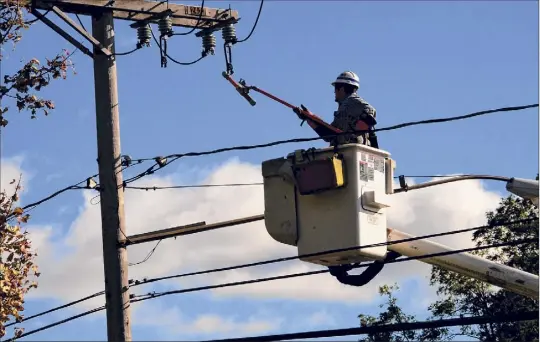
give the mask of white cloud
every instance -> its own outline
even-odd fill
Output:
[[[52,297],[64,300],[73,300],[103,289],[103,278],[99,205],[88,203],[95,193],[84,193],[85,201],[78,216],[64,236],[52,237],[51,230],[33,229],[43,234],[34,243],[40,250],[39,264],[42,271],[39,288],[30,295],[34,297]],[[129,269],[129,278],[152,277],[225,266],[297,254],[296,249],[276,242],[268,235],[262,221],[163,241],[149,261]],[[264,212],[263,187],[240,187],[152,191],[125,190],[125,200],[128,235],[202,221],[213,222],[260,214]],[[500,195],[486,191],[479,181],[464,181],[411,192],[394,196],[388,226],[417,235],[447,231],[485,223],[484,213],[496,207]],[[339,283],[328,274],[287,279],[212,291],[216,299],[228,296],[305,300],[336,301],[349,305],[378,300],[377,286],[411,278],[428,276],[430,267],[419,262],[411,262],[405,267],[401,264],[389,265],[369,284],[361,288],[348,287]],[[182,279],[166,284],[172,287],[219,283],[307,271],[321,268],[311,264],[296,262],[288,262],[266,267],[252,268]],[[202,170],[207,176],[203,183],[261,182],[260,167],[233,160],[209,172],[206,168]],[[137,185],[169,185],[180,182],[177,176],[162,177],[155,176],[142,179]],[[154,245],[151,243],[128,248],[130,263],[142,260]],[[444,237],[444,243],[454,247],[464,247],[471,244],[469,235]],[[61,288],[56,285],[59,278],[69,282],[70,286]],[[84,304],[90,306],[101,305],[103,298],[99,297],[95,301]],[[144,289],[134,287],[133,292],[141,293]],[[188,178],[201,178],[189,174]],[[425,287],[417,290],[425,292]]]
[[[223,317],[212,313],[196,315],[195,317],[189,318],[184,314],[175,306],[164,307],[153,303],[147,303],[144,310],[133,316],[133,325],[159,328],[160,337],[171,338],[186,337],[192,335],[218,335],[222,337],[237,335],[241,336],[262,334],[279,328],[282,324],[282,320],[277,318],[269,318],[259,314],[252,316],[247,319],[243,319],[236,317]]]
[[[320,310],[322,311],[317,311],[313,313],[306,318],[306,325],[312,327],[323,327],[336,326],[337,323],[335,318],[327,311],[325,310]]]
[[[0,158],[0,189],[6,191],[8,195],[12,194],[18,181],[20,178],[22,189],[23,187],[21,194],[26,191],[26,186],[31,178],[32,178],[32,174],[26,170],[22,170],[22,164],[24,160],[24,156],[17,156],[9,158]],[[17,182],[10,184],[14,180]],[[24,177],[20,177],[24,174]]]

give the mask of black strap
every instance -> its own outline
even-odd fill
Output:
[[[378,275],[383,268],[386,262],[399,258],[402,255],[393,251],[389,251],[383,261],[375,261],[365,269],[365,271],[358,275],[349,275],[347,272],[353,269],[355,266],[351,265],[329,266],[329,270],[332,275],[341,283],[347,285],[359,287],[367,284]]]
[[[377,149],[379,148],[378,141],[376,133],[372,131],[373,132],[369,132],[369,139],[371,147],[377,148]],[[371,130],[373,130],[373,127],[371,127]]]

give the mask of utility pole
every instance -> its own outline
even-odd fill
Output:
[[[107,317],[107,335],[109,341],[131,341],[130,310],[130,301],[128,287],[128,267],[126,247],[120,245],[119,241],[124,240],[126,232],[124,210],[123,179],[121,168],[120,128],[118,99],[116,62],[114,56],[106,56],[94,46],[94,72],[97,142],[99,174],[102,234],[105,289]],[[92,35],[102,46],[114,54],[114,22],[112,11],[105,11],[92,15]]]
[[[132,21],[140,44],[142,39],[149,39],[141,36],[138,27],[154,24],[162,28],[162,24],[179,27],[198,28],[197,36],[202,38],[203,46],[206,50],[203,55],[212,54],[216,38],[210,39],[214,31],[218,31],[237,23],[239,19],[237,10],[221,9],[174,4],[163,1],[129,0],[116,1],[104,0],[19,0],[19,5],[31,5],[31,13],[93,60],[94,68],[97,144],[102,235],[108,341],[117,342],[131,341],[130,300],[128,281],[127,234],[124,211],[123,183],[120,138],[119,111],[115,49],[114,19]],[[66,32],[46,16],[50,12],[55,14],[84,38],[93,46],[93,51]],[[65,12],[92,16],[92,34],[88,33],[68,16]],[[0,0],[0,4],[11,4],[6,0]],[[172,38],[172,32],[167,32],[168,38]],[[37,10],[47,10],[44,14]],[[208,47],[208,41],[214,42]]]

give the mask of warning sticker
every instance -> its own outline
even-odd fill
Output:
[[[385,167],[385,162],[384,158],[376,158],[374,163],[375,165],[375,170],[379,172],[384,173]]]
[[[367,163],[360,161],[359,166],[360,180],[363,181],[367,182],[368,180],[368,172]]]
[[[370,167],[369,166],[367,171],[368,173],[368,179],[369,181],[373,181],[374,179],[374,168]]]

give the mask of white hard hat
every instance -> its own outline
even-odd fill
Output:
[[[331,84],[334,86],[337,84],[348,84],[356,87],[359,88],[359,78],[354,72],[350,71],[344,71],[346,72],[342,72],[337,78],[336,81]]]

